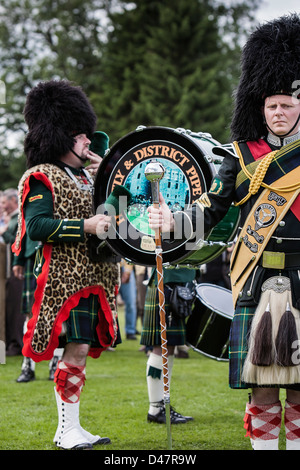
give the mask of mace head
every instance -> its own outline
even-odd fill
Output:
[[[151,182],[153,182],[161,180],[164,175],[165,171],[165,169],[163,165],[159,162],[155,160],[151,160],[147,165],[144,172],[146,178]]]

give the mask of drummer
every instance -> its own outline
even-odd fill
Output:
[[[280,389],[286,389],[285,412],[286,449],[300,449],[300,370],[298,349],[300,336],[300,282],[298,274],[300,267],[299,237],[300,229],[299,167],[300,161],[300,95],[295,86],[300,80],[300,16],[293,14],[262,25],[250,36],[243,51],[241,80],[236,95],[235,110],[231,126],[233,144],[214,148],[214,153],[225,157],[208,193],[204,193],[191,208],[183,212],[172,215],[167,204],[160,194],[160,209],[149,208],[149,224],[152,229],[160,227],[163,233],[174,232],[174,238],[185,232],[185,238],[194,238],[203,224],[205,233],[221,220],[233,202],[241,208],[241,225],[236,246],[231,258],[231,284],[235,309],[230,335],[229,376],[230,387],[236,389],[252,389],[244,420],[247,433],[255,450],[265,450],[278,449],[278,438],[281,424],[282,406],[279,396]]]
[[[27,96],[24,112],[25,119],[28,129],[24,145],[28,170],[24,174],[19,183],[19,201],[20,215],[17,237],[12,249],[18,258],[24,248],[25,226],[27,236],[38,244],[34,274],[38,278],[31,319],[28,323],[24,340],[23,355],[37,362],[51,359],[60,338],[65,344],[63,356],[57,367],[54,381],[56,385],[54,390],[58,414],[58,426],[53,440],[58,447],[65,449],[91,449],[94,445],[110,443],[110,438],[92,434],[81,427],[79,416],[80,398],[86,375],[86,360],[88,355],[96,358],[108,347],[120,341],[118,330],[115,302],[115,295],[119,280],[119,266],[112,262],[96,262],[90,248],[91,235],[105,233],[111,224],[111,218],[103,214],[93,215],[92,204],[93,181],[92,176],[102,160],[100,154],[92,152],[89,148],[95,129],[96,115],[82,89],[65,81],[50,80],[36,85]],[[100,141],[96,147],[105,149],[108,143],[108,135],[100,133]]]

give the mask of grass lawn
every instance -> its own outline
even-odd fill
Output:
[[[167,450],[167,437],[166,426],[147,422],[148,398],[145,373],[147,357],[143,352],[139,352],[139,340],[127,340],[123,333],[123,343],[117,347],[115,351],[103,353],[99,359],[88,358],[86,383],[82,393],[80,406],[81,424],[92,433],[110,437],[112,442],[111,446],[95,447],[95,450],[105,451],[124,450]],[[243,421],[245,406],[248,396],[248,391],[231,390],[228,386],[228,363],[214,361],[191,350],[189,359],[175,359],[171,384],[171,403],[180,413],[193,416],[195,420],[184,425],[171,426],[173,451],[218,450],[251,450],[249,439],[244,437]],[[52,441],[57,425],[57,412],[52,382],[48,380],[48,361],[36,364],[36,381],[24,384],[17,384],[15,379],[19,376],[22,357],[6,357],[6,364],[0,366],[0,450],[56,450]],[[119,315],[121,326],[123,313],[121,308]]]

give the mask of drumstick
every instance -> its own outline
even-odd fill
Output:
[[[165,309],[165,302],[163,276],[162,255],[161,234],[159,229],[155,230],[156,258],[156,266],[158,282],[159,309],[160,313],[161,339],[162,358],[163,366],[164,401],[165,407],[167,432],[168,446],[170,451],[172,448],[171,430],[170,411],[170,390],[169,383],[168,360],[168,354],[166,332]],[[164,175],[165,170],[162,164],[153,159],[145,168],[145,176],[151,183],[151,188],[153,204],[155,208],[159,208],[159,182]]]

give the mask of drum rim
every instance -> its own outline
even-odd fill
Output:
[[[197,289],[201,286],[206,287],[213,287],[223,291],[230,294],[230,295],[232,299],[232,293],[229,289],[225,288],[225,287],[210,283],[198,283],[196,287],[196,296],[200,301],[201,303],[214,312],[228,319],[233,319],[234,313],[234,305],[233,308],[233,312],[232,316],[220,311],[215,307],[209,304],[209,302],[203,300],[199,294]]]
[[[201,354],[202,355],[206,356],[208,358],[213,359],[219,362],[228,362],[229,360],[229,358],[221,358],[217,356],[212,355],[205,352],[204,351],[197,348],[187,341],[186,340],[186,345],[190,347],[196,352]]]

